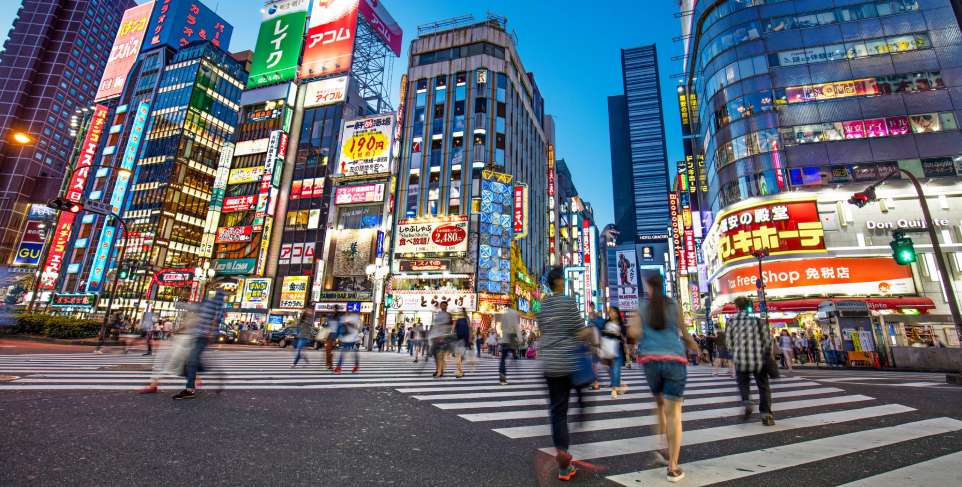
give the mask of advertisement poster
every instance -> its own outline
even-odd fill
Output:
[[[374,234],[369,230],[343,230],[338,232],[334,251],[332,271],[333,275],[337,277],[365,276],[367,267],[371,263],[373,250]]]
[[[76,217],[76,213],[62,212],[60,216],[52,238],[43,271],[41,275],[39,288],[46,290],[54,289],[62,267],[74,222]]]
[[[256,259],[250,258],[245,259],[219,259],[214,261],[214,270],[219,275],[244,275],[253,273],[256,266]]]
[[[514,186],[513,199],[513,229],[515,238],[524,238],[528,233],[528,185],[520,183]]]
[[[232,227],[222,227],[218,228],[216,239],[216,243],[227,243],[248,242],[252,240],[252,236],[253,230],[252,226],[234,226]]]
[[[860,257],[856,258],[819,258],[800,260],[766,262],[762,275],[766,288],[766,294],[771,297],[805,296],[810,295],[877,296],[916,294],[911,267],[899,265],[890,257]],[[738,295],[750,295],[756,293],[757,267],[753,265],[731,270],[721,275],[718,280],[719,294],[731,297]]]
[[[312,0],[310,25],[304,40],[304,55],[298,75],[301,79],[348,72],[351,68],[357,24],[358,0]]]
[[[260,181],[261,177],[263,174],[264,170],[263,166],[256,166],[258,167],[239,168],[231,169],[228,179],[228,184],[240,184]]]
[[[80,153],[76,161],[74,169],[70,176],[70,182],[66,189],[65,197],[69,200],[75,202],[81,202],[84,198],[83,194],[92,164],[97,152],[106,122],[107,116],[109,110],[107,106],[99,104],[95,106],[83,144],[80,149]]]
[[[298,59],[300,55],[309,0],[274,0],[268,2],[262,10],[262,21],[258,34],[250,71],[247,88],[250,89],[294,79],[297,71]]]
[[[339,205],[344,204],[351,204],[380,202],[384,200],[385,187],[385,183],[375,183],[373,184],[350,186],[340,186],[336,189],[335,196],[335,204]]]
[[[397,244],[395,248],[395,254],[444,253],[467,252],[468,216],[458,216],[443,220],[429,221],[402,220],[398,222],[397,231]]]
[[[238,142],[235,147],[234,154],[235,157],[246,155],[262,153],[267,152],[270,139],[268,136],[260,139],[249,140]]]
[[[285,276],[282,283],[279,307],[285,309],[300,309],[305,307],[309,281],[309,276]]]
[[[394,116],[390,114],[384,114],[345,122],[341,136],[341,148],[338,166],[338,174],[342,176],[349,176],[385,173],[389,171],[391,154],[390,149],[393,133]]]
[[[623,310],[633,310],[638,308],[639,304],[638,274],[637,269],[636,254],[634,250],[617,250],[616,255],[617,279],[617,287],[618,305]]]
[[[895,116],[885,118],[888,134],[893,136],[908,134],[910,131],[910,127],[908,117],[904,116]]]
[[[203,40],[210,41],[213,45],[228,51],[233,27],[199,0],[156,0],[156,7],[147,30],[146,38],[141,47],[141,52],[164,44],[177,50],[193,42]]]
[[[377,34],[398,58],[401,54],[402,40],[403,33],[400,27],[383,6],[383,2],[379,0],[360,0],[359,5],[360,13]]]
[[[110,52],[94,101],[98,102],[121,95],[128,74],[133,65],[140,50],[155,1],[150,1],[143,4],[128,8],[124,13]]]
[[[281,247],[278,264],[285,265],[312,265],[315,257],[315,242],[308,242],[306,243],[284,243]]]
[[[227,213],[250,210],[254,206],[256,199],[256,195],[245,195],[241,196],[224,197],[223,203],[222,212]]]
[[[304,102],[304,108],[311,108],[335,104],[346,100],[349,76],[347,75],[337,77],[319,80],[307,84]]]
[[[267,278],[247,278],[244,282],[241,305],[242,309],[268,309],[270,301],[270,295],[271,279]]]
[[[322,197],[324,192],[324,180],[323,176],[318,178],[310,178],[293,181],[290,194],[290,199],[306,199]]]
[[[712,275],[724,265],[736,261],[753,258],[753,253],[760,248],[766,248],[771,255],[798,253],[826,253],[823,225],[818,214],[816,199],[810,195],[797,199],[778,198],[746,205],[740,205],[719,214],[704,243],[704,255],[708,257],[706,262],[708,274]]]

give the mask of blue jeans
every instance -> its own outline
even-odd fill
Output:
[[[507,356],[509,352],[512,354],[514,360],[517,361],[518,357],[517,352],[513,345],[509,344],[501,344],[501,354],[500,359],[499,372],[501,377],[506,377],[507,374],[506,363]]]
[[[409,354],[409,356],[413,356],[414,354],[414,340],[412,339],[408,339],[407,344],[407,350]]]
[[[359,363],[359,353],[354,343],[344,343],[341,347],[341,352],[338,359],[337,368],[341,368],[346,354],[349,352],[353,353],[355,367],[358,367]]]
[[[201,366],[201,356],[207,345],[207,340],[203,338],[197,338],[189,355],[185,365],[185,369],[186,383],[185,388],[191,390],[195,389],[196,375]]]
[[[624,362],[624,358],[620,352],[616,357],[612,359],[611,364],[609,367],[609,372],[611,381],[610,385],[612,388],[617,387],[621,387],[621,369]]]
[[[308,340],[305,338],[298,338],[295,343],[295,348],[296,352],[293,364],[295,367],[299,362],[302,359],[309,364],[306,354],[303,353],[303,350],[306,345]]]

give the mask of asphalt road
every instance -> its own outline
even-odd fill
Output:
[[[521,486],[558,485],[552,458],[538,450],[552,445],[548,435],[523,431],[546,426],[536,362],[523,361],[513,366],[511,386],[498,386],[495,360],[484,360],[464,379],[431,380],[430,371],[393,354],[362,354],[362,373],[332,376],[316,364],[321,355],[311,354],[312,365],[291,371],[289,351],[212,351],[213,365],[225,372],[225,378],[210,377],[203,393],[191,401],[171,401],[180,379],[170,378],[161,394],[141,395],[132,392],[148,373],[150,357],[90,354],[0,355],[0,409],[0,486],[84,485],[276,485]],[[685,436],[693,443],[683,448],[683,466],[691,476],[679,485],[770,486],[773,481],[814,487],[839,485],[906,467],[915,475],[923,462],[962,452],[962,389],[940,384],[936,375],[842,371],[799,372],[775,390],[791,396],[776,400],[780,429],[758,433],[718,408],[736,408],[723,389],[734,384],[695,368],[690,373]],[[636,369],[626,374],[634,395],[614,401],[602,393],[591,395],[597,408],[586,411],[584,429],[572,434],[573,450],[583,451],[586,465],[570,485],[668,485],[641,439],[654,434],[652,427],[642,423],[649,414],[644,386]],[[962,462],[936,466],[941,473],[962,479]],[[755,463],[750,473],[737,470],[739,454]],[[941,478],[917,481],[913,485],[954,485]],[[856,450],[830,453],[819,441]],[[638,422],[618,429],[604,424],[623,420]],[[643,481],[649,468],[659,476],[656,482]],[[824,422],[832,414],[849,414],[842,421]],[[881,439],[879,444],[858,436],[874,434]],[[880,479],[874,486],[902,485]],[[640,482],[624,478],[639,472]],[[926,432],[933,420],[938,428]]]

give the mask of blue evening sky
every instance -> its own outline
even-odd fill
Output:
[[[557,157],[567,159],[580,194],[595,207],[597,224],[601,227],[613,220],[607,108],[607,96],[622,93],[619,49],[657,42],[670,167],[683,157],[677,103],[674,98],[677,81],[670,76],[682,70],[681,62],[670,59],[682,51],[682,45],[671,40],[680,34],[680,21],[671,15],[678,10],[675,0],[627,0],[590,2],[570,0],[490,0],[486,1],[382,0],[404,31],[404,48],[401,58],[396,61],[392,83],[396,85],[406,68],[408,42],[416,33],[418,25],[470,13],[480,20],[488,11],[508,18],[508,30],[517,33],[520,55],[526,69],[533,72],[545,99],[546,111],[555,117],[557,130]],[[252,48],[255,43],[263,0],[202,0],[235,26],[230,48],[234,51]],[[20,0],[0,0],[0,41],[5,40]],[[395,104],[398,88],[394,86],[392,90]]]

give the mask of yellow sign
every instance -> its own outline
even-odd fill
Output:
[[[309,280],[309,276],[285,276],[282,285],[279,307],[286,309],[296,309],[303,308],[306,302],[306,298]]]
[[[263,166],[256,166],[258,167],[238,168],[232,169],[229,174],[228,184],[239,184],[260,181],[262,175],[264,171]]]
[[[354,160],[363,159],[370,159],[378,156],[385,152],[388,148],[388,138],[386,134],[382,132],[368,132],[354,135],[345,141],[342,151],[344,155]]]

